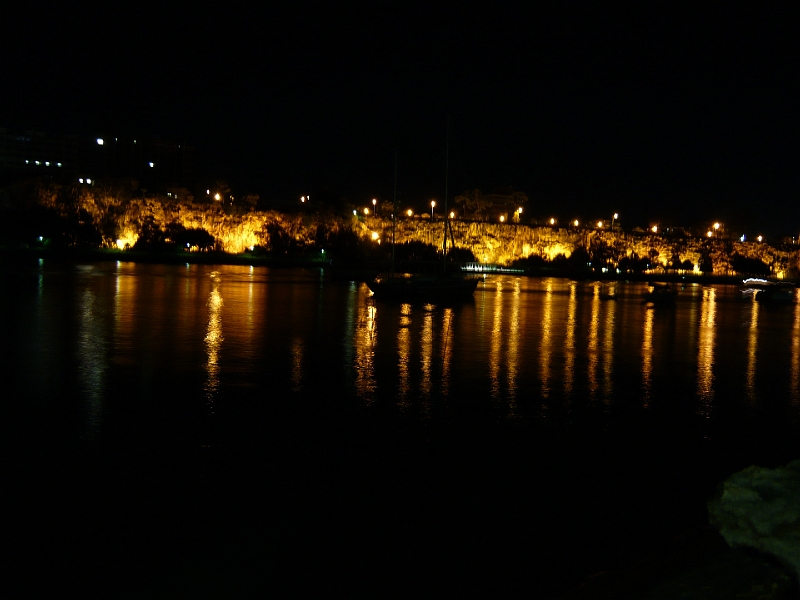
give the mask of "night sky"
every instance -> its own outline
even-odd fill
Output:
[[[27,13],[1,8],[3,73],[0,126],[97,135],[156,135],[195,144],[201,153],[201,177],[224,180],[276,200],[321,193],[347,197],[353,203],[392,198],[396,152],[398,201],[420,207],[444,196],[445,154],[449,147],[449,195],[478,187],[486,193],[506,186],[528,194],[531,216],[606,218],[618,210],[623,226],[648,225],[652,220],[681,226],[712,218],[784,235],[800,232],[800,65],[797,48],[800,8],[796,2],[643,3],[637,10],[567,2],[518,4],[467,3],[434,5],[403,3],[344,6],[297,5],[252,10],[220,7],[202,14],[192,3],[177,11],[115,5],[102,10],[37,6]]]

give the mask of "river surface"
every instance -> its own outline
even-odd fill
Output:
[[[12,555],[8,590],[103,597],[340,594],[352,596],[559,596],[596,573],[706,522],[705,503],[726,476],[751,464],[776,467],[800,456],[800,303],[776,306],[755,302],[735,285],[689,285],[681,289],[674,306],[648,306],[641,300],[647,284],[578,282],[565,279],[492,276],[479,285],[472,301],[449,306],[374,303],[364,283],[336,279],[326,271],[230,266],[58,262],[49,260],[0,266],[1,400],[4,430],[3,530]]]

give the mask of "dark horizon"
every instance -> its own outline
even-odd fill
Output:
[[[272,200],[297,198],[312,192],[344,197],[355,204],[392,199],[396,153],[398,201],[423,204],[444,196],[446,163],[449,198],[471,189],[513,188],[529,195],[531,215],[594,218],[618,212],[623,226],[646,226],[650,221],[679,225],[712,220],[741,223],[774,235],[796,235],[800,228],[799,69],[793,42],[799,8],[786,2],[765,7],[710,5],[686,11],[650,6],[633,11],[546,3],[534,13],[467,6],[353,12],[296,11],[280,20],[268,14],[146,14],[127,9],[69,17],[45,11],[35,19],[38,36],[19,28],[0,41],[11,60],[6,78],[10,91],[0,101],[0,126],[95,135],[153,135],[193,144],[198,148],[198,176],[226,180]]]

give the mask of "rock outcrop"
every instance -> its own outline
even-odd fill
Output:
[[[789,568],[800,580],[800,460],[796,460],[783,467],[770,469],[752,466],[730,476],[723,484],[719,495],[710,501],[708,505],[710,522],[722,535],[731,547],[739,546],[750,547],[772,556]]]

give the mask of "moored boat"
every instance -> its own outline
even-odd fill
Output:
[[[472,296],[480,280],[476,277],[465,276],[459,273],[448,274],[391,274],[379,276],[367,283],[375,298],[382,299],[414,300],[435,302],[439,301],[468,299]]]
[[[414,300],[434,302],[463,300],[471,298],[481,278],[464,274],[459,266],[448,261],[447,244],[448,233],[451,235],[452,249],[456,248],[452,230],[448,215],[447,200],[447,175],[448,169],[446,160],[442,255],[442,263],[435,273],[427,274],[395,273],[395,241],[394,237],[396,206],[396,179],[397,173],[395,164],[395,187],[392,228],[392,269],[388,274],[380,275],[366,283],[376,299]],[[449,156],[449,139],[448,141],[448,158]]]
[[[656,306],[661,306],[674,304],[677,298],[678,292],[676,287],[667,283],[652,283],[650,292],[646,293],[644,299],[646,303]]]

